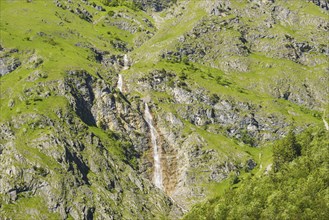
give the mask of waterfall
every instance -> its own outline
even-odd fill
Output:
[[[322,120],[323,118],[323,122],[326,129],[327,130],[329,131],[329,127],[328,123],[323,116]]]
[[[123,89],[123,78],[121,74],[119,74],[118,77],[119,77],[118,79],[117,86],[121,93],[122,93]],[[129,62],[127,54],[125,54],[123,58],[123,64],[124,62],[123,70],[127,70],[129,67]]]
[[[129,68],[129,62],[127,54],[125,54],[123,58],[124,64],[123,70],[125,70]]]
[[[157,143],[157,132],[153,125],[153,119],[151,114],[150,113],[147,103],[145,103],[145,119],[149,127],[151,135],[152,146],[153,148],[154,168],[154,182],[155,186],[161,189],[163,189],[162,171],[161,168],[160,154],[159,149]]]
[[[120,74],[119,73],[118,83],[117,81],[117,86],[121,93],[122,93],[123,81],[122,75]]]

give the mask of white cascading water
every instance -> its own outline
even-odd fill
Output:
[[[123,79],[121,73],[120,75],[119,73],[118,78],[117,86],[121,93],[122,93],[123,83]]]
[[[158,189],[163,189],[163,181],[162,176],[161,163],[159,150],[157,142],[157,132],[153,125],[153,119],[151,114],[150,113],[147,103],[145,103],[145,119],[150,129],[152,145],[153,149],[154,167],[154,180],[153,180],[156,187],[160,188]]]
[[[129,62],[127,54],[125,54],[123,58],[124,64],[123,70],[125,70],[129,68]]]
[[[123,78],[121,74],[120,75],[119,73],[118,78],[117,86],[121,93],[122,93],[123,87]],[[125,54],[123,58],[123,62],[124,66],[123,65],[123,70],[127,70],[129,67],[129,62],[127,54]]]

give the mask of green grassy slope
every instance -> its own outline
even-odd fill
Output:
[[[12,180],[9,174],[5,175],[16,194],[0,194],[0,215],[15,219],[23,218],[28,213],[28,218],[81,218],[96,209],[93,203],[97,202],[95,217],[114,216],[118,218],[163,218],[173,204],[166,196],[156,191],[149,180],[152,172],[151,149],[146,150],[139,158],[134,153],[134,144],[126,129],[145,123],[130,120],[132,112],[143,116],[144,101],[149,102],[163,151],[178,155],[164,155],[163,158],[177,158],[167,169],[175,170],[175,177],[167,176],[170,187],[181,186],[187,198],[178,201],[179,205],[189,208],[197,202],[205,202],[195,206],[185,219],[209,219],[242,218],[245,212],[249,218],[272,218],[273,213],[288,219],[290,210],[297,218],[304,216],[301,212],[303,204],[309,208],[307,215],[313,218],[325,216],[325,211],[316,215],[316,210],[327,207],[321,200],[320,192],[327,196],[324,173],[327,169],[325,162],[326,131],[313,131],[307,152],[286,166],[286,170],[264,175],[273,162],[272,142],[285,136],[293,124],[298,133],[310,126],[323,127],[322,117],[328,109],[328,48],[326,27],[328,12],[311,3],[303,0],[267,2],[233,0],[220,4],[216,1],[193,1],[179,0],[162,12],[144,11],[136,4],[120,1],[118,5],[104,4],[104,0],[74,1],[58,0],[60,8],[52,1],[1,1],[1,19],[0,60],[8,62],[20,61],[20,65],[13,71],[0,77],[0,114],[1,132],[0,161],[4,164],[3,173],[9,172],[13,166],[18,168]],[[111,91],[111,97],[120,105],[129,106],[128,113],[119,113],[115,116],[126,123],[120,131],[112,131],[97,122],[87,123],[74,107],[74,99],[84,95],[74,94],[73,89],[84,88],[86,75],[92,77],[94,85],[104,84],[100,92]],[[274,191],[281,184],[285,184],[285,190],[303,196],[303,202],[297,204],[298,198],[285,198],[283,191]],[[147,129],[133,131],[144,148],[148,148]],[[124,77],[124,89],[122,93],[115,89],[118,73]],[[128,54],[130,67],[122,70],[124,54]],[[42,187],[50,182],[51,194],[47,199],[42,197],[47,189]],[[178,125],[170,123],[166,117],[170,114],[177,118]],[[224,175],[216,181],[210,176],[218,170]],[[249,127],[251,119],[258,120],[257,130]],[[298,172],[298,165],[309,168],[309,173]],[[256,166],[248,170],[247,160],[255,161]],[[318,205],[313,206],[305,201],[309,198],[314,199]],[[306,182],[310,185],[295,192],[302,182]],[[181,162],[184,170],[178,174],[180,167],[174,167]],[[286,200],[287,203],[275,205],[276,201]],[[91,100],[90,104],[96,106],[99,100]],[[41,187],[34,193],[29,187]],[[104,10],[96,10],[95,5],[101,6]],[[175,178],[182,178],[180,186]],[[42,143],[52,146],[47,150]],[[219,15],[212,13],[217,7]],[[88,10],[89,16],[80,11]],[[317,185],[311,186],[313,178]],[[307,160],[316,161],[309,165]]]

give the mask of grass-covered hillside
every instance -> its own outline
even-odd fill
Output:
[[[0,219],[251,219],[324,219],[328,214],[328,198],[327,161],[329,108],[329,57],[328,40],[329,14],[327,1],[219,0],[0,0],[0,209]]]
[[[239,185],[240,180],[238,177],[231,182],[231,187],[222,195],[212,199],[200,205],[195,206],[183,219],[291,219],[325,219],[329,216],[328,209],[329,188],[328,169],[328,132],[323,129],[312,128],[307,130],[302,134],[296,138],[292,133],[274,146],[275,152],[273,160],[275,168],[274,170],[261,177],[250,175]],[[295,153],[292,155],[290,151]]]

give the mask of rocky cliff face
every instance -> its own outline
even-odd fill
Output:
[[[34,203],[24,206],[15,216],[20,219],[26,211],[31,218],[39,216],[50,217],[41,210],[34,213],[29,213],[29,208],[38,208],[39,202],[51,213],[58,213],[50,216],[65,219],[70,216],[75,219],[91,219],[95,217],[99,219],[144,218],[149,219],[172,212],[171,218],[176,218],[181,212],[166,195],[153,188],[151,182],[139,176],[135,170],[138,164],[139,153],[148,149],[147,138],[144,146],[135,135],[131,135],[134,139],[130,141],[130,131],[127,127],[124,137],[122,133],[112,133],[124,127],[119,119],[106,124],[106,120],[114,118],[120,118],[111,101],[106,99],[106,94],[115,97],[116,93],[103,87],[103,98],[96,92],[101,92],[100,88],[93,84],[93,78],[84,71],[69,71],[67,79],[55,83],[56,87],[53,86],[54,96],[64,95],[68,101],[67,108],[55,108],[45,114],[41,112],[22,113],[7,120],[1,124],[1,181],[2,205],[9,204],[14,204],[26,201],[31,197],[35,199]],[[29,90],[38,89],[49,89],[49,84],[45,83]],[[3,218],[11,218],[11,212],[6,209],[2,213]],[[101,112],[108,106],[102,106],[102,101],[108,101],[109,106],[105,114]],[[106,133],[101,129],[106,130],[112,128],[112,132]],[[97,99],[96,106],[91,104]],[[96,126],[96,122],[99,128],[88,126]],[[132,147],[131,143],[137,143]],[[95,88],[95,92],[90,88]]]
[[[196,203],[217,195],[234,182],[240,181],[245,173],[260,174],[268,171],[271,161],[268,144],[285,136],[292,124],[298,132],[310,125],[322,124],[322,112],[328,105],[328,55],[326,32],[328,28],[326,1],[300,1],[298,6],[289,2],[265,1],[90,1],[57,0],[53,2],[29,1],[23,3],[5,2],[1,10],[6,19],[1,21],[3,36],[0,48],[1,91],[0,150],[0,217],[4,219],[40,218],[65,219],[178,219]],[[158,146],[163,187],[157,188],[154,179],[155,166],[154,143]],[[152,127],[145,114],[146,103],[152,118]],[[10,19],[13,12],[20,14],[14,24]],[[156,135],[152,137],[151,128]]]
[[[306,75],[313,75],[312,71],[306,70],[305,67],[323,66],[318,72],[322,76],[316,80],[307,80],[300,82],[300,77],[293,77],[276,74],[269,75],[270,82],[262,81],[261,89],[256,89],[279,98],[283,98],[299,104],[318,109],[326,99],[328,92],[326,85],[328,81],[326,64],[328,57],[328,52],[326,48],[327,34],[325,34],[329,24],[324,11],[322,12],[324,16],[320,18],[308,13],[309,4],[299,4],[299,11],[294,10],[294,3],[283,4],[275,1],[253,1],[249,4],[238,5],[233,1],[226,1],[208,5],[211,15],[204,18],[190,31],[181,36],[175,50],[165,51],[161,56],[172,62],[197,62],[221,69],[225,72],[238,72],[242,73],[253,72],[260,64],[264,72],[285,72],[290,70],[279,69],[280,65],[290,66],[291,72],[298,69]],[[271,58],[272,60],[255,59],[254,54],[265,58]],[[252,81],[247,87],[254,90],[256,83]],[[316,86],[326,92],[321,94],[316,91]],[[292,28],[292,32],[280,31],[285,28]],[[293,61],[281,64],[285,60]],[[309,30],[318,30],[313,33]],[[311,29],[302,28],[306,26]],[[304,30],[298,32],[293,30]],[[325,3],[315,3],[321,5]]]

